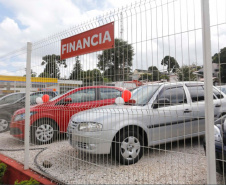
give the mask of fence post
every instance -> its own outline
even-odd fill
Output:
[[[30,128],[30,94],[31,76],[31,57],[32,47],[32,43],[28,42],[27,45],[27,54],[26,71],[26,91],[25,108],[25,134],[24,143],[25,147],[24,160],[24,168],[25,170],[29,168],[29,146]]]
[[[207,184],[216,184],[216,164],[215,153],[214,132],[214,118],[213,97],[213,89],[212,68],[211,48],[210,29],[209,8],[209,0],[201,0],[201,4],[202,24],[202,35],[203,53],[204,75],[205,97],[205,131],[206,145],[207,167]]]

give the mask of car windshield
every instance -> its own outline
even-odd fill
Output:
[[[53,98],[50,100],[48,101],[53,101],[63,96],[64,94],[57,96]]]
[[[132,93],[131,99],[136,101],[135,105],[143,105],[147,104],[156,91],[160,86],[161,85],[146,85],[142,86],[134,90]]]

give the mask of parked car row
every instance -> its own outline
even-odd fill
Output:
[[[30,107],[31,141],[36,144],[45,144],[53,142],[57,137],[59,133],[68,133],[68,137],[70,145],[79,150],[93,154],[107,154],[111,153],[120,163],[129,165],[137,162],[143,156],[143,147],[165,143],[187,138],[204,135],[205,133],[205,106],[204,83],[200,82],[179,82],[175,83],[160,83],[144,85],[133,90],[131,99],[124,104],[115,104],[115,99],[121,96],[124,89],[119,87],[105,86],[97,86],[83,87],[72,90],[60,96],[53,98],[48,102]],[[10,134],[17,138],[24,139],[25,116],[25,109],[23,108],[14,112],[10,125]],[[216,120],[226,113],[226,95],[217,88],[213,87],[214,116]]]

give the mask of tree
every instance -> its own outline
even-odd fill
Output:
[[[172,69],[173,74],[175,71],[176,73],[176,69],[180,68],[180,67],[177,61],[174,57],[168,56],[166,56],[162,59],[161,64],[162,65],[167,66],[167,67],[168,75]]]
[[[94,81],[97,82],[102,82],[103,80],[102,74],[101,74],[100,70],[96,69],[91,70],[83,71],[83,75],[82,73],[83,78],[82,80],[87,83],[88,83],[92,84]]]
[[[195,81],[197,80],[197,76],[194,74],[193,73],[198,70],[202,68],[199,66],[195,66],[197,65],[193,64],[189,66],[187,65],[183,65],[181,68],[177,69],[177,71],[176,72],[179,79],[179,81]]]
[[[142,80],[153,81],[153,76],[151,74],[145,73],[143,74],[141,74],[139,80]]]
[[[43,61],[42,61],[41,65],[45,65],[44,71],[38,76],[41,77],[45,77],[54,78],[58,78],[59,80],[60,76],[60,71],[59,66],[63,65],[66,69],[67,65],[66,64],[66,60],[62,60],[60,59],[60,55],[57,55],[53,54],[51,55],[47,55],[43,57],[42,58]]]
[[[76,56],[76,62],[73,68],[73,70],[69,77],[70,80],[81,80],[82,78],[82,68],[79,58],[79,56]]]
[[[31,77],[36,77],[37,73],[35,72],[31,69]],[[26,77],[26,74],[23,76]],[[26,69],[25,67],[25,71],[26,73]]]
[[[219,76],[221,84],[222,83],[226,83],[226,47],[225,47],[221,49],[219,53],[215,53],[212,57],[212,62],[215,63],[219,64],[219,68],[220,74]]]
[[[132,62],[134,54],[134,51],[132,45],[121,39],[115,39],[115,48],[104,50],[101,55],[100,53],[98,56],[98,61],[99,59],[97,66],[99,69],[103,71],[104,77],[106,77],[112,81],[115,81],[126,80],[129,78],[129,74],[131,71]]]
[[[148,68],[148,72],[152,74],[152,80],[155,81],[159,81],[160,79],[161,74],[160,73],[157,67],[155,66],[151,66]]]

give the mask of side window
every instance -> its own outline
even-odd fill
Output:
[[[111,99],[116,98],[121,96],[122,92],[116,89],[110,88],[100,88],[100,99],[102,100],[107,99]]]
[[[214,88],[213,87],[213,92],[218,99],[220,99],[224,98],[222,94],[217,90]]]
[[[19,99],[21,98],[21,94],[15,94],[10,96],[9,96],[4,99],[4,103],[10,103],[14,102]]]
[[[192,102],[203,101],[204,101],[205,97],[204,96],[204,90],[203,86],[190,86],[186,87],[188,88],[192,101]]]
[[[72,100],[71,104],[72,103],[87,102],[91,101],[95,101],[96,100],[95,96],[96,97],[95,89],[94,88],[92,89],[86,89],[79,91],[76,92],[68,96],[67,98],[71,98]]]
[[[23,98],[23,96],[24,98],[26,94],[22,93],[21,95],[20,93],[20,98],[19,99]]]
[[[4,98],[0,100],[0,105],[3,104],[4,104],[5,99]]]
[[[4,99],[3,97],[0,101],[0,106],[2,104],[6,104],[6,96]]]
[[[158,107],[164,107],[174,105],[182,104],[187,103],[187,100],[186,95],[184,91],[184,88],[182,87],[173,87],[171,88],[167,88],[163,89],[163,90],[158,97],[157,100]]]

